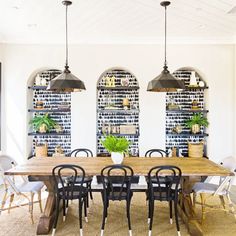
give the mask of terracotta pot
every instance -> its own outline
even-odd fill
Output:
[[[191,129],[192,133],[195,134],[200,132],[200,125],[198,124],[194,124]]]
[[[111,158],[114,164],[121,164],[123,162],[124,154],[122,153],[116,152],[112,152],[111,154]]]

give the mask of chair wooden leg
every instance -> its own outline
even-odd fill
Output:
[[[83,197],[84,210],[85,222],[88,222],[87,211],[87,206],[86,201],[87,203],[87,197],[85,197],[84,199]]]
[[[129,228],[129,236],[132,236],[131,222],[130,217],[130,199],[128,199],[126,203],[127,211],[128,226]]]
[[[149,231],[148,235],[151,236],[152,232],[153,217],[154,213],[154,200],[153,200],[149,198],[150,204],[150,218]]]
[[[205,206],[206,198],[206,194],[202,193],[200,193],[201,204],[202,210],[202,216],[201,220],[202,224],[205,219]]]
[[[103,194],[102,193],[103,199],[103,216],[101,230],[101,234],[99,235],[103,236],[104,232],[105,225],[107,216],[107,209],[108,205],[107,202],[108,200],[104,198]]]
[[[42,206],[41,193],[41,189],[38,193],[38,198],[40,210],[41,214],[43,210],[42,211]]]
[[[226,196],[228,200],[229,204],[229,208],[230,208],[232,213],[233,213],[235,219],[236,221],[236,214],[233,204],[229,195],[228,193]]]
[[[193,194],[193,206],[194,210],[196,206],[196,199],[197,195],[194,191]]]
[[[31,192],[31,196],[29,204],[30,208],[30,212],[31,220],[32,224],[34,224],[33,215],[33,206],[34,198],[34,194],[35,193]]]
[[[7,198],[7,191],[5,191],[1,204],[1,208],[0,213],[1,215],[1,213],[4,208]]]
[[[174,207],[175,213],[175,217],[177,232],[178,236],[182,235],[180,234],[180,230],[178,218],[178,211],[177,206],[178,202],[178,198],[176,197],[174,201]]]
[[[169,201],[169,205],[170,217],[170,224],[174,223],[173,222],[172,215],[172,201]]]
[[[10,200],[9,204],[8,213],[10,213],[11,206],[14,199],[14,194],[11,194],[10,196]]]
[[[79,217],[80,231],[80,236],[83,236],[82,223],[82,216],[83,202],[81,198],[79,198]]]
[[[219,195],[220,200],[222,205],[225,211],[226,208],[224,198],[222,195]]]

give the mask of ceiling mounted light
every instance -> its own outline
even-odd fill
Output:
[[[66,57],[65,68],[63,72],[59,75],[50,81],[48,86],[47,89],[48,90],[58,92],[75,92],[79,91],[84,90],[86,89],[84,83],[70,72],[68,64],[68,31],[67,16],[67,12],[68,6],[72,4],[72,2],[70,1],[63,1],[62,4],[66,6]]]
[[[179,90],[180,89],[185,89],[185,87],[184,82],[174,77],[168,70],[166,56],[166,30],[167,26],[166,13],[167,6],[171,4],[170,3],[169,1],[164,1],[159,4],[164,7],[165,7],[165,56],[164,69],[161,74],[149,82],[148,85],[147,91],[160,92],[175,92]]]

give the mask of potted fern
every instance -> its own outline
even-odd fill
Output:
[[[47,113],[43,115],[37,115],[32,118],[29,123],[33,128],[36,132],[44,133],[48,132],[57,125],[57,122],[56,122],[50,117],[48,113]]]
[[[110,153],[111,153],[111,158],[114,164],[121,164],[123,160],[125,152],[126,153],[128,153],[128,150],[130,143],[126,138],[122,137],[118,137],[111,135],[107,135],[109,136],[105,136],[105,139],[101,141],[106,150]]]
[[[197,114],[193,115],[190,119],[186,120],[185,123],[186,127],[190,128],[192,133],[194,133],[195,134],[200,132],[200,128],[201,126],[208,127],[209,123],[206,117],[202,116],[202,114],[198,113],[200,114]]]

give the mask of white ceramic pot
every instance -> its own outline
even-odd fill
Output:
[[[111,158],[114,164],[121,164],[123,162],[124,154],[122,153],[116,152],[112,152],[111,154]]]

